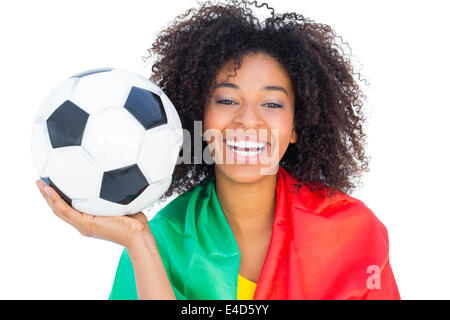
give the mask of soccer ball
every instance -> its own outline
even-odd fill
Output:
[[[87,71],[73,76],[59,83],[47,97],[38,112],[33,125],[31,143],[31,153],[34,164],[40,178],[48,185],[55,189],[66,202],[79,211],[95,215],[109,216],[134,214],[148,207],[158,200],[168,189],[172,181],[172,176],[183,141],[182,127],[177,111],[162,90],[149,80],[133,72],[114,68],[105,68]]]

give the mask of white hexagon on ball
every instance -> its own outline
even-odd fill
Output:
[[[77,199],[98,197],[102,178],[103,172],[89,157],[80,146],[70,146],[72,147],[67,147],[55,149],[49,161],[47,172],[49,177],[52,181],[65,195],[71,199]]]
[[[33,163],[40,177],[46,176],[46,171],[45,171],[52,148],[49,139],[45,122],[41,121],[33,124],[32,132],[31,149],[31,153],[33,157]]]
[[[100,73],[91,74],[85,77],[81,77],[78,84],[75,88],[72,97],[72,102],[81,107],[91,115],[99,111],[116,106],[119,107],[125,102],[129,92],[130,86],[121,81],[111,72],[98,72]]]
[[[163,126],[158,129],[152,130],[147,130],[145,139],[137,161],[138,166],[149,181],[153,183],[172,175],[178,156],[181,146],[168,126]],[[164,159],[167,161],[152,161],[152,159]]]
[[[182,144],[183,140],[183,136],[182,125],[180,119],[176,110],[174,106],[167,96],[162,92],[160,95],[161,100],[164,105],[167,112],[168,121],[169,125],[174,133],[178,142]]]
[[[93,159],[98,162],[104,171],[112,170],[136,163],[136,162],[145,132],[144,128],[133,117],[125,108],[118,108],[95,114],[90,116],[87,123],[82,142],[82,146]]]

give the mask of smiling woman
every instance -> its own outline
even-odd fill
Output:
[[[215,139],[216,145],[211,148],[216,165],[216,177],[224,172],[228,177],[234,176],[233,180],[242,183],[254,182],[262,177],[261,163],[267,167],[271,164],[278,164],[290,143],[295,143],[297,135],[294,129],[294,96],[290,80],[283,67],[274,59],[266,54],[255,53],[246,55],[243,59],[242,65],[231,82],[225,82],[232,69],[232,64],[229,62],[224,65],[215,80],[220,85],[216,85],[211,98],[206,104],[203,116],[203,124],[204,130],[215,129],[222,133],[223,139]],[[229,161],[224,164],[224,157]],[[230,103],[224,105],[224,100]],[[256,206],[254,211],[259,211]],[[276,154],[271,153],[276,150]],[[245,164],[254,164],[250,166]]]
[[[206,3],[175,18],[174,24],[162,31],[151,49],[159,58],[153,66],[152,80],[160,86],[176,107],[184,128],[194,137],[194,121],[203,121],[203,148],[211,153],[215,164],[195,162],[181,163],[175,169],[173,183],[163,199],[176,193],[181,194],[161,210],[148,223],[176,299],[237,299],[246,290],[248,299],[400,299],[389,261],[389,242],[386,228],[363,203],[347,194],[355,187],[351,178],[359,177],[367,168],[367,160],[364,154],[364,118],[361,111],[363,95],[355,79],[356,74],[336,42],[336,35],[329,26],[317,23],[296,13],[275,15],[271,7],[272,15],[262,23],[252,14],[247,1],[229,1],[227,5]],[[123,251],[111,293],[110,299],[131,299],[141,297],[154,284],[145,280],[152,271],[140,262],[145,254],[146,246],[133,246]],[[210,130],[219,133],[208,140]],[[242,287],[253,283],[255,288]]]

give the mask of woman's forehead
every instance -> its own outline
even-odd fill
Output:
[[[284,67],[275,59],[265,54],[251,54],[243,57],[240,67],[234,72],[235,66],[231,60],[222,66],[216,78],[212,89],[214,90],[222,88],[238,89],[249,89],[253,88],[258,89],[267,89],[273,91],[285,92],[287,96],[292,96],[292,87],[290,79]]]

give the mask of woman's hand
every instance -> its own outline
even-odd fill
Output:
[[[149,227],[147,217],[141,212],[127,216],[96,216],[80,212],[76,210],[66,203],[57,193],[52,187],[46,187],[42,180],[37,180],[36,183],[41,193],[54,213],[60,218],[75,227],[82,235],[110,241],[117,243],[127,248],[132,262],[135,275],[136,287],[139,299],[170,299],[175,300],[176,298],[165,270],[164,265],[158,251],[157,245]]]
[[[66,203],[53,188],[46,186],[41,180],[37,180],[36,183],[42,195],[55,214],[57,216],[77,229],[82,235],[101,239],[117,243],[127,248],[129,248],[137,238],[149,232],[151,233],[146,216],[141,212],[132,215],[124,216],[96,216],[80,212]],[[48,193],[44,190],[44,186]]]

